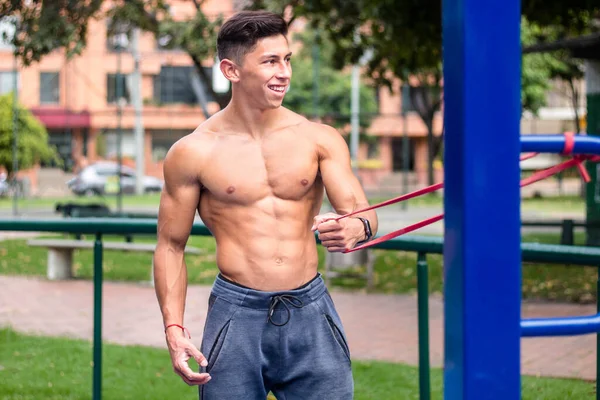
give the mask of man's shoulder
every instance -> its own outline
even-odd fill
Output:
[[[327,146],[333,142],[339,141],[342,137],[341,133],[335,128],[329,125],[319,122],[307,120],[297,126],[302,131],[310,135],[314,140],[318,144]]]
[[[203,147],[204,142],[208,139],[208,135],[206,131],[203,131],[197,128],[197,129],[190,133],[177,140],[170,148],[169,152],[174,153],[180,156],[185,155],[189,153],[197,153],[197,149],[198,150]]]
[[[196,165],[206,159],[209,146],[207,146],[211,136],[209,131],[202,130],[200,127],[189,134],[179,139],[171,146],[166,155],[165,160],[165,167],[171,166],[178,169],[184,168],[188,165]]]
[[[298,118],[290,118],[291,125],[295,125],[298,129],[310,134],[316,135],[317,138],[323,135],[328,136],[334,135],[335,136],[339,136],[340,134],[338,130],[326,124],[320,122],[312,121],[301,115],[294,113],[290,111],[295,116]]]

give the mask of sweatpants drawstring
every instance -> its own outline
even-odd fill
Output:
[[[290,309],[288,306],[288,304],[296,308],[303,308],[303,303],[298,297],[291,295],[285,295],[277,295],[272,297],[269,308],[267,321],[276,326],[282,326],[288,323],[290,319],[291,315]],[[279,302],[283,304],[287,312],[287,318],[284,323],[280,324],[273,321],[272,317],[274,313],[276,307]]]

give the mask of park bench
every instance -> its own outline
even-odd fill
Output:
[[[31,239],[27,242],[29,246],[40,247],[44,247],[48,249],[47,264],[47,275],[48,279],[53,280],[70,279],[73,275],[72,267],[74,250],[81,249],[93,249],[94,245],[94,241],[80,240],[50,239]],[[153,253],[157,244],[151,243],[108,242],[103,242],[103,250],[112,250],[138,252],[148,252]],[[201,249],[193,247],[187,246],[184,253],[198,255],[204,253]]]

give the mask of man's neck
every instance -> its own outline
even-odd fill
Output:
[[[261,109],[251,106],[249,102],[244,99],[235,98],[235,95],[224,110],[224,114],[228,116],[227,119],[234,126],[236,130],[241,131],[248,134],[254,138],[260,138],[275,127],[279,118],[281,109]]]

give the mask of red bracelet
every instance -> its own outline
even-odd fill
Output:
[[[167,329],[174,326],[180,328],[184,333],[184,335],[187,331],[188,338],[191,339],[191,336],[188,329],[181,325],[177,324],[169,324],[171,325],[167,325],[165,329],[165,334],[167,330]]]

